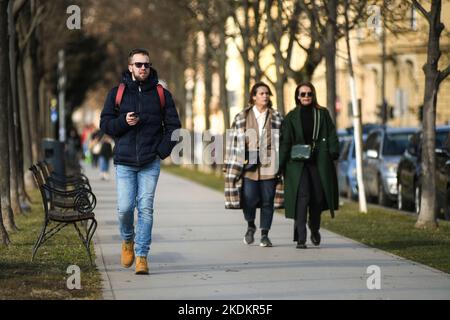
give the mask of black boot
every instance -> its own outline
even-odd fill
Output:
[[[311,241],[315,246],[319,246],[321,241],[321,236],[319,232],[320,231],[314,231],[316,232],[311,231],[311,235],[310,237]]]

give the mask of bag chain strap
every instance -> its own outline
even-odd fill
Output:
[[[315,144],[318,138],[319,132],[320,112],[315,108],[314,109],[314,119],[313,136],[312,149],[316,148],[315,147]]]

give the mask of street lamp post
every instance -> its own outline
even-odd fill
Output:
[[[381,82],[381,120],[383,125],[386,125],[387,121],[387,113],[386,88],[386,62],[385,64],[386,58],[386,30],[385,26],[384,15],[379,19],[383,19],[380,21],[381,25],[379,30],[380,34],[381,48],[382,53],[381,56],[381,65],[382,69],[381,76],[382,77]],[[384,13],[387,5],[386,0],[383,0],[383,5],[382,12]]]
[[[65,64],[64,50],[60,49],[58,53],[58,94],[59,116],[59,142],[65,142],[66,133],[65,126],[65,89],[66,79],[64,63]]]

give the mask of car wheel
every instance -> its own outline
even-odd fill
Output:
[[[415,208],[415,212],[418,216],[420,213],[421,195],[420,188],[419,186],[415,186],[415,193],[414,191],[415,197],[414,195],[415,202],[414,200]]]
[[[402,196],[402,187],[401,183],[398,183],[397,190],[397,206],[398,210],[404,210],[404,208]]]
[[[389,203],[387,196],[387,195],[384,190],[383,184],[382,183],[381,178],[379,178],[378,187],[378,203],[383,206],[387,206]]]

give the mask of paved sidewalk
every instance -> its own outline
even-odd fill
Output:
[[[116,193],[114,176],[109,182],[101,181],[97,172],[87,168],[87,172],[97,199],[96,215],[99,223],[95,239],[97,258],[96,262],[104,277],[104,299],[190,299],[194,300],[231,299],[388,299],[450,299],[450,275],[436,270],[363,245],[322,229],[322,243],[319,249],[311,246],[306,250],[297,250],[292,239],[293,221],[285,219],[283,215],[275,215],[270,237],[275,247],[269,248],[259,247],[259,230],[254,245],[245,245],[242,240],[246,227],[241,210],[224,210],[224,196],[218,192],[162,171],[157,189],[154,216],[153,239],[150,255],[150,276],[136,276],[133,268],[125,269],[120,266],[120,241],[116,211]],[[367,285],[367,268],[372,265],[381,267],[381,289],[368,290]]]

